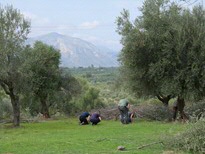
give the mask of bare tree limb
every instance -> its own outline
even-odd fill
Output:
[[[156,144],[160,143],[163,144],[161,141],[159,142],[155,142],[148,144],[143,145],[137,148],[138,149],[142,149],[142,148],[150,146]]]

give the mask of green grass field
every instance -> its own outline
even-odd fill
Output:
[[[123,125],[118,121],[103,121],[98,125],[95,126],[89,125],[84,126],[78,125],[78,119],[64,119],[62,120],[44,121],[37,123],[22,123],[20,128],[11,128],[4,124],[0,124],[0,153],[3,154],[102,154],[120,153],[141,154],[160,154],[169,149],[164,149],[163,144],[156,144],[139,149],[137,148],[143,145],[159,141],[163,136],[167,136],[175,134],[183,130],[186,126],[185,124],[175,123],[150,122],[142,121],[136,121],[132,124],[127,125]],[[127,149],[124,151],[118,151],[117,148],[119,146],[123,146]]]

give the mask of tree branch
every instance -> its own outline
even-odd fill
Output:
[[[163,98],[159,95],[157,95],[157,98],[161,101],[163,102]]]
[[[10,95],[10,92],[7,87],[5,83],[6,82],[4,82],[0,80],[0,84],[4,90],[7,95]]]
[[[138,149],[142,149],[142,148],[150,146],[156,144],[160,143],[163,144],[163,142],[159,141],[161,142],[155,142],[148,144],[143,145],[137,148]]]

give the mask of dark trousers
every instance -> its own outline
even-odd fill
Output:
[[[129,122],[129,118],[128,113],[129,109],[125,106],[118,106],[119,112],[120,110],[120,115],[121,119],[120,119],[122,124],[128,124]]]
[[[100,121],[100,119],[98,118],[94,118],[96,119],[90,119],[90,121],[93,125],[97,125]]]

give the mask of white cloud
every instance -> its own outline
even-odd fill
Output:
[[[34,19],[38,18],[37,17],[36,15],[28,12],[23,12],[23,15],[27,18],[31,20]]]
[[[91,22],[85,22],[79,25],[79,28],[82,29],[92,29],[97,27],[100,23],[97,21],[93,21]]]
[[[50,23],[48,22],[50,21],[46,18],[40,17],[32,13],[28,12],[23,12],[23,14],[25,17],[26,18],[30,20],[32,25],[42,25]]]
[[[56,28],[56,30],[64,30],[68,29],[68,26],[64,25],[58,25]]]
[[[23,12],[24,17],[29,20],[31,21],[31,33],[30,31],[29,37],[33,37],[46,34],[51,32],[55,32],[65,34],[63,33],[69,32],[73,30],[77,29],[77,26],[61,24],[57,24],[52,22],[52,21],[47,18],[41,17],[35,14],[28,12]]]
[[[83,39],[85,39],[91,42],[98,42],[102,40],[94,36],[88,36]]]

